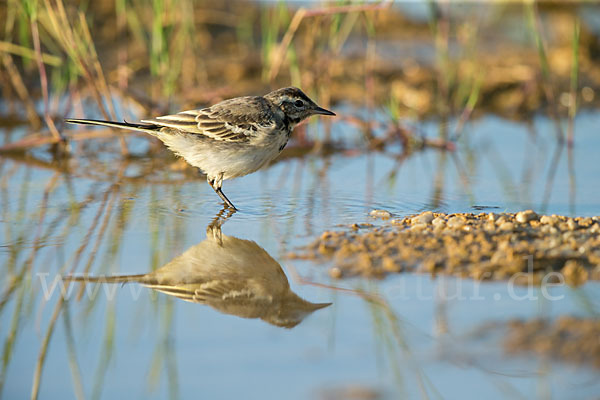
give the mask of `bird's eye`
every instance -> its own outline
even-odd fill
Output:
[[[302,100],[296,100],[294,103],[295,106],[299,108],[302,107],[303,107],[304,104]]]

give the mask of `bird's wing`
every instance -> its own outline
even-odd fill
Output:
[[[256,294],[246,285],[241,282],[233,280],[221,280],[214,282],[209,282],[196,288],[194,292],[194,301],[204,303],[224,302],[231,303],[244,303],[256,297]]]
[[[185,132],[202,135],[215,140],[230,142],[247,142],[257,135],[258,130],[271,129],[275,128],[276,124],[270,104],[263,97],[242,97],[224,101],[208,108],[185,111],[172,115],[163,116],[141,121],[146,123],[178,129]]]
[[[150,281],[142,283],[145,286],[168,295],[174,296],[186,301],[191,302],[209,304],[217,302],[238,303],[244,303],[256,297],[256,294],[245,285],[243,281],[229,280],[209,280],[209,281],[189,283],[187,282],[167,282],[163,283],[156,281]]]

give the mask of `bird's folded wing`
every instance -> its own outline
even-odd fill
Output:
[[[163,116],[141,121],[143,122],[178,129],[182,131],[206,136],[215,140],[230,142],[247,142],[257,135],[258,130],[274,128],[276,124],[267,105],[254,98],[249,98],[245,101],[232,103],[227,101],[211,107],[197,110],[184,111],[177,114]]]
[[[210,304],[216,302],[239,303],[245,303],[254,298],[255,294],[242,282],[234,280],[209,280],[209,281],[193,283],[183,282],[178,283],[174,282],[163,283],[153,282],[147,282],[142,284],[145,286],[168,295],[174,296],[186,301],[190,302]]]
[[[238,281],[232,280],[221,280],[217,281],[208,282],[195,289],[194,296],[194,301],[204,303],[208,303],[216,301],[227,302],[231,303],[246,302],[255,297],[255,294],[245,285]]]

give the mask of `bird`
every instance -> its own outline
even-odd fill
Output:
[[[280,154],[288,142],[295,126],[305,119],[314,115],[336,116],[333,112],[319,106],[297,87],[286,87],[271,92],[263,96],[247,96],[234,98],[222,101],[209,107],[181,112],[143,120],[139,123],[135,123],[86,119],[66,119],[66,123],[107,126],[148,133],[163,142],[169,149],[205,174],[209,184],[227,206],[238,210],[222,191],[223,181],[252,173],[267,165]]]
[[[327,307],[333,303],[314,303],[304,300],[292,291],[287,278],[279,263],[254,241],[223,235],[220,226],[208,225],[206,239],[190,248],[159,269],[146,274],[106,276],[71,275],[62,277],[64,281],[107,283],[138,283],[144,286],[189,302],[205,304],[222,313],[234,315],[244,318],[259,318],[268,323],[278,327],[293,328],[315,311]]]

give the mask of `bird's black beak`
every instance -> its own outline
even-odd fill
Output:
[[[312,110],[314,114],[318,114],[331,116],[335,116],[336,114],[326,109],[320,107],[316,107],[316,108]]]

